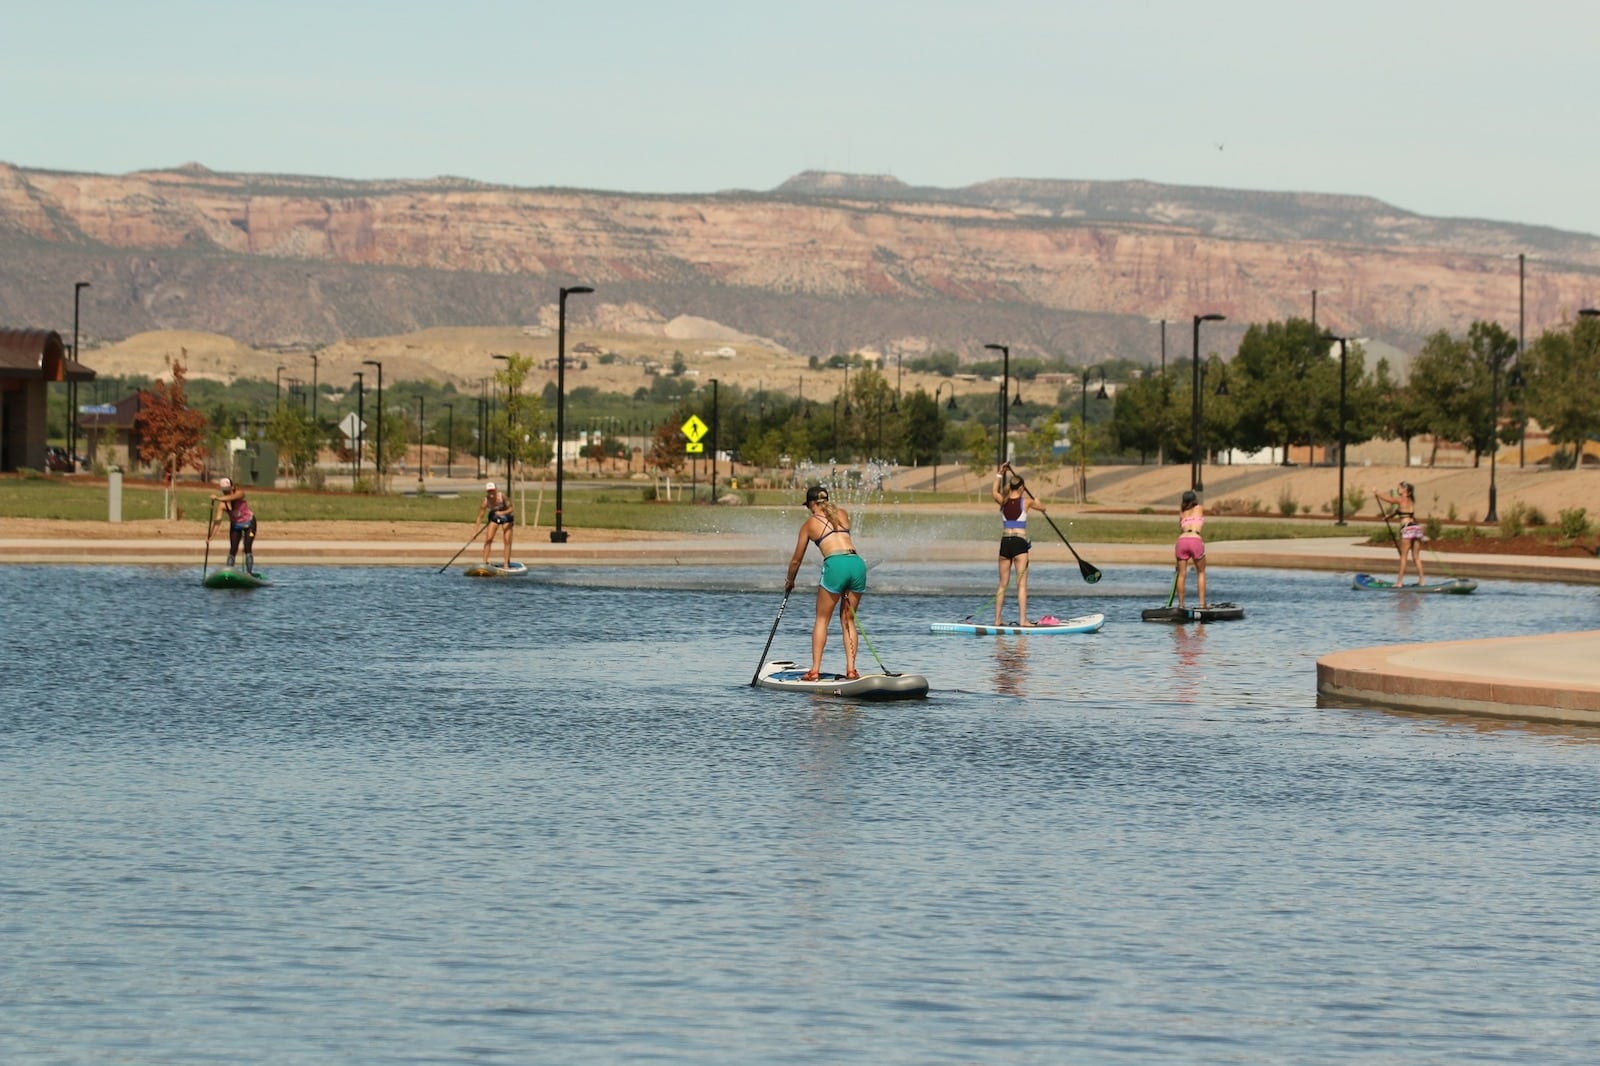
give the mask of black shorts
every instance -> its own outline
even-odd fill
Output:
[[[1027,554],[1031,549],[1031,544],[1025,537],[1010,535],[1002,537],[999,550],[999,557],[1003,559],[1013,559],[1021,555]]]
[[[514,519],[514,515],[510,513],[499,512],[493,513],[489,516],[490,522],[499,525],[511,524]]]

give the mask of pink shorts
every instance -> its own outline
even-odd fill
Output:
[[[1401,531],[1401,536],[1404,541],[1420,541],[1425,539],[1424,527],[1419,524],[1406,524]]]
[[[1180,536],[1175,545],[1175,559],[1179,561],[1195,561],[1204,560],[1205,550],[1203,539],[1198,536]]]

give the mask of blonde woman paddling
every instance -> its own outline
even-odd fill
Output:
[[[816,602],[816,612],[812,635],[812,661],[810,670],[800,679],[810,681],[819,679],[831,615],[838,609],[846,662],[845,678],[854,680],[860,676],[856,668],[859,635],[856,624],[856,612],[867,585],[865,563],[855,551],[850,534],[850,520],[846,510],[830,502],[825,486],[813,486],[807,489],[805,505],[809,515],[800,528],[795,549],[789,562],[785,586],[785,596],[791,592],[809,544],[815,544],[822,556],[822,568]]]

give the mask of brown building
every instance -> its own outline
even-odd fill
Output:
[[[73,401],[78,383],[94,381],[95,373],[68,357],[63,340],[57,332],[48,330],[0,330],[0,472],[12,472],[24,468],[42,470],[47,468],[47,386],[54,382],[70,382]],[[74,406],[69,402],[69,420]]]

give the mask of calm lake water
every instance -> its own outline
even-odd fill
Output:
[[[1349,591],[1349,574],[1214,570],[1211,599],[1244,603],[1245,621],[1179,628],[1140,623],[1138,610],[1166,602],[1168,570],[1114,567],[1093,587],[1071,565],[1034,568],[1034,612],[1108,614],[1097,636],[982,639],[929,636],[927,623],[984,614],[993,566],[878,565],[861,619],[882,664],[930,678],[929,701],[864,705],[749,688],[781,597],[783,547],[766,568],[552,569],[519,581],[471,581],[426,569],[281,569],[260,592],[206,592],[195,569],[0,567],[9,655],[0,697],[0,1054],[5,1063],[463,1063],[508,1062],[1592,1063],[1599,1060],[1600,733],[1318,706],[1313,660],[1327,651],[1383,643],[1586,629],[1600,625],[1595,589],[1487,581],[1473,597],[1392,597]],[[805,659],[812,594],[804,585],[790,601],[772,655]]]

